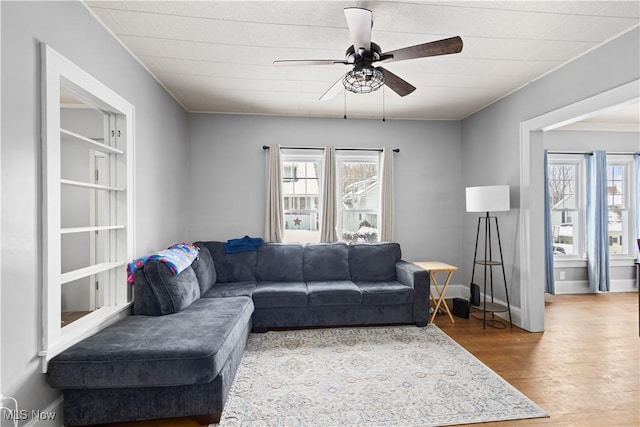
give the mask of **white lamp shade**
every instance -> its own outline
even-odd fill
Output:
[[[510,211],[510,200],[509,185],[497,185],[493,186],[466,187],[466,212],[487,212]]]

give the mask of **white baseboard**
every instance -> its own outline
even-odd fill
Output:
[[[555,281],[554,286],[556,295],[571,294],[577,294],[592,293],[589,287],[588,281],[580,280],[578,281]]]
[[[612,280],[610,284],[611,286],[611,292],[638,292],[638,288],[636,287],[636,283],[635,279],[622,279],[618,280]]]
[[[555,281],[555,295],[570,294],[580,294],[593,293],[589,286],[588,281],[584,280],[580,281]],[[616,280],[611,280],[610,285],[610,292],[637,292],[638,288],[635,285],[635,279],[620,279]]]
[[[45,409],[38,411],[33,411],[29,414],[30,420],[24,424],[24,427],[63,427],[63,397],[61,394],[57,399],[48,405]],[[36,414],[42,414],[42,418],[37,418]]]

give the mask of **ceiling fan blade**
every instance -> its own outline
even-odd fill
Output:
[[[458,53],[462,51],[463,43],[461,38],[457,36],[450,38],[422,44],[383,53],[380,59],[385,62],[392,62],[410,59],[427,57],[450,54]]]
[[[319,59],[321,60],[277,60],[273,61],[273,66],[308,66],[325,65],[329,65],[342,64],[349,65],[349,63],[344,60],[325,60]]]
[[[401,78],[382,67],[375,67],[383,73],[384,77],[384,84],[400,96],[403,97],[411,93],[417,89],[415,87]]]
[[[357,54],[362,49],[368,51],[371,49],[372,12],[370,10],[361,8],[352,7],[350,8],[345,8],[344,11],[348,27],[350,31],[354,49]]]

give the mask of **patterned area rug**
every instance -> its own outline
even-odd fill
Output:
[[[436,327],[432,325],[424,328],[413,326],[320,329],[271,332],[251,335],[222,416],[220,426],[437,426],[542,417],[548,416],[544,411]]]

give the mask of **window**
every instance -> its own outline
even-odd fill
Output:
[[[559,257],[585,257],[586,227],[585,213],[586,209],[586,180],[584,176],[584,155],[550,155],[548,171],[549,177],[549,190],[554,256]],[[634,173],[633,156],[610,154],[607,157],[607,195],[608,211],[609,255],[613,257],[630,255],[635,243],[633,217],[635,219],[633,179]]]
[[[319,226],[319,218],[320,156],[283,156],[282,190],[284,207],[284,240],[288,242],[302,242],[307,243],[318,242],[320,237]]]
[[[631,192],[632,160],[631,156],[622,156],[610,155],[607,159],[607,193],[608,215],[609,255],[630,255],[630,248],[634,248],[633,244],[634,240],[633,226],[630,219],[633,215]]]
[[[339,202],[338,211],[339,222],[338,227],[340,239],[347,242],[374,242],[379,240],[378,220],[379,216],[380,198],[378,181],[379,159],[378,153],[367,156],[338,156],[338,171],[339,191],[338,198]]]
[[[48,360],[80,340],[118,319],[132,302],[132,291],[126,280],[126,262],[133,258],[133,127],[134,113],[133,106],[52,49],[44,44],[42,48],[43,96],[42,112],[43,124],[43,190],[45,201],[43,208],[43,323],[44,329],[41,355],[45,372]]]
[[[584,256],[584,246],[583,241],[585,222],[583,203],[582,177],[584,161],[583,156],[571,158],[562,156],[554,157],[550,156],[548,169],[549,183],[549,192],[554,255],[561,256]]]
[[[379,153],[362,153],[355,155],[338,152],[337,156],[338,218],[338,239],[347,242],[372,242],[379,241],[378,224],[380,201],[378,180],[379,160]],[[284,242],[317,243],[320,239],[320,193],[322,162],[322,154],[301,154],[296,151],[282,154],[282,189],[284,213]]]

